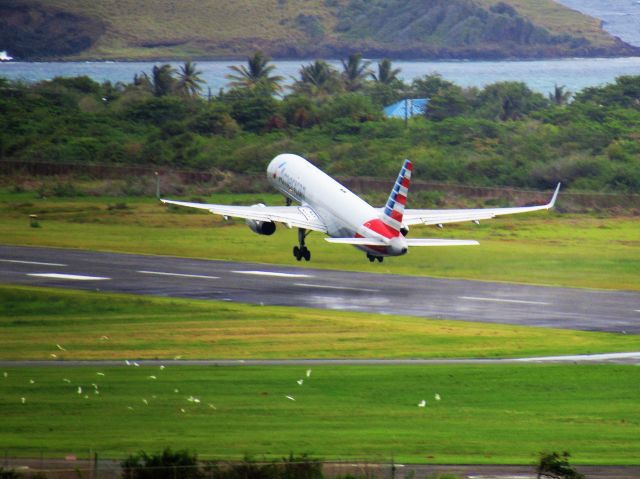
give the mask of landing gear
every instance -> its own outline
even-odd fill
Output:
[[[303,257],[306,261],[310,261],[311,257],[311,254],[309,250],[305,245],[305,237],[311,232],[307,232],[304,228],[298,228],[298,236],[299,246],[294,246],[293,251],[293,255],[299,262]]]
[[[367,253],[367,257],[372,264],[377,259],[381,264],[384,258],[381,256],[375,256],[369,253]]]

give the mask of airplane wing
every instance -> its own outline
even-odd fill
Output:
[[[206,210],[214,214],[221,215],[225,217],[237,217],[257,221],[282,223],[289,227],[301,228],[326,233],[327,227],[317,214],[309,207],[304,205],[300,206],[266,206],[262,205],[246,206],[240,206],[213,204],[196,203],[161,199],[163,203]]]
[[[404,209],[403,223],[408,226],[417,224],[434,225],[449,223],[486,220],[502,215],[516,214],[541,210],[551,209],[555,204],[561,184],[559,182],[549,203],[543,205],[523,207],[490,208],[478,209],[448,209],[440,210],[418,209]]]

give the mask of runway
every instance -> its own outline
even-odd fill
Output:
[[[636,292],[546,287],[504,283],[353,272],[258,264],[61,249],[12,246],[0,246],[0,283],[55,287],[149,295],[217,300],[270,305],[302,306],[306,307],[447,319],[635,334],[640,333],[640,293]]]
[[[209,367],[265,366],[269,367],[290,366],[312,367],[321,366],[404,366],[463,365],[497,365],[535,363],[540,364],[631,364],[640,365],[640,351],[636,352],[595,354],[587,355],[543,356],[533,357],[479,359],[475,358],[449,359],[247,359],[201,359],[192,360],[178,359],[170,360],[152,359],[131,361],[127,360],[55,360],[0,360],[0,367],[69,367],[73,368],[84,367],[151,367],[155,368],[167,365],[174,367],[194,366]]]

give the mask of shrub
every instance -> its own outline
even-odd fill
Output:
[[[123,479],[200,479],[202,474],[198,466],[197,455],[189,453],[187,450],[173,451],[168,446],[161,454],[149,455],[143,451],[137,454],[131,455],[121,463]]]

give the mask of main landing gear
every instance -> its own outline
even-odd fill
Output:
[[[367,257],[372,264],[377,258],[378,262],[382,263],[382,262],[384,258],[381,256],[375,256],[369,253],[367,253]]]
[[[298,228],[298,236],[299,246],[294,246],[293,250],[293,254],[297,261],[301,261],[303,257],[306,261],[310,261],[311,257],[311,254],[309,250],[305,245],[305,240],[306,236],[311,232],[307,232],[304,228]]]

